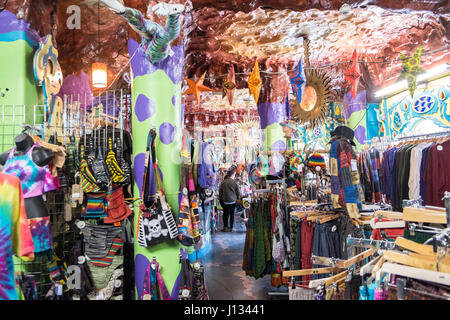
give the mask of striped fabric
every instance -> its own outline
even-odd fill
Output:
[[[107,217],[107,213],[105,201],[106,201],[106,192],[100,193],[90,193],[86,194],[86,200],[85,204],[82,208],[82,216],[85,218],[102,218]]]
[[[114,238],[113,242],[110,249],[108,253],[105,257],[98,259],[91,259],[91,263],[98,267],[108,267],[112,262],[118,250],[119,251],[123,246],[124,240],[119,238]]]
[[[84,157],[84,146],[82,145],[79,147],[81,148],[80,161],[80,183],[81,187],[84,191],[88,193],[91,192],[96,192],[100,190],[98,186],[97,187],[97,182],[95,178],[91,172],[88,166],[88,164]]]
[[[109,225],[100,225],[86,224],[84,228],[81,229],[82,234],[83,233],[84,247],[85,254],[91,259],[97,259],[105,257],[112,245],[113,241],[117,238],[119,238],[122,230],[122,228]]]

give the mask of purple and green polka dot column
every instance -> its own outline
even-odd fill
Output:
[[[179,205],[180,163],[182,116],[181,91],[184,56],[184,46],[172,46],[174,54],[155,64],[151,64],[145,57],[141,49],[136,53],[131,61],[131,66],[133,78],[132,89],[132,99],[133,113],[132,117],[133,137],[133,165],[135,177],[134,193],[136,198],[141,195],[143,181],[144,163],[148,132],[154,127],[157,133],[155,146],[158,164],[160,168],[166,198],[176,217]],[[176,239],[148,248],[140,247],[135,238],[135,275],[136,293],[138,300],[142,295],[144,274],[151,260],[155,257],[160,264],[161,274],[166,285],[173,298],[178,298],[177,278],[180,271],[179,257],[181,245]],[[133,40],[129,40],[128,46],[130,57],[139,48],[139,44]],[[138,201],[135,207],[135,236],[137,236]],[[149,191],[154,192],[155,188],[153,184]]]
[[[258,111],[260,119],[260,125],[262,130],[264,130],[263,135],[263,141],[262,145],[264,151],[282,151],[286,150],[286,144],[282,127],[279,123],[286,120],[286,108],[284,103],[270,102],[264,103],[258,103]]]
[[[347,120],[347,126],[353,129],[355,133],[355,139],[356,149],[361,150],[367,139],[367,116],[366,91],[363,90],[356,95],[355,99],[353,99],[351,93],[349,92],[344,96],[343,103],[345,113],[345,117]]]

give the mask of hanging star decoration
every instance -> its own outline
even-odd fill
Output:
[[[183,91],[183,95],[189,94],[193,94],[195,97],[197,101],[197,103],[200,103],[200,92],[207,91],[214,91],[214,90],[203,85],[204,77],[205,79],[206,72],[202,74],[202,75],[197,81],[189,80],[191,79],[186,79],[187,82],[189,87],[184,93]]]
[[[402,61],[403,70],[402,74],[399,78],[406,78],[411,96],[412,98],[414,95],[414,93],[417,86],[416,82],[416,78],[418,74],[425,71],[419,67],[422,51],[422,45],[420,45],[412,56],[409,59],[405,54],[400,53],[400,58]]]
[[[296,96],[299,102],[301,102],[302,98],[302,94],[304,90],[306,84],[304,71],[302,67],[302,63],[301,58],[299,62],[293,72],[290,78],[290,81],[294,95]]]
[[[262,81],[260,77],[259,66],[258,62],[256,61],[253,69],[249,77],[248,82],[248,86],[250,94],[251,95],[253,96],[256,104],[258,103],[258,101],[262,85]]]
[[[236,88],[234,70],[234,66],[232,65],[230,69],[230,71],[227,76],[224,80],[223,85],[223,94],[222,98],[223,98],[228,95],[228,99],[230,104],[232,106],[234,89]]]
[[[359,81],[360,76],[361,76],[359,68],[358,59],[358,55],[356,49],[353,51],[352,62],[349,68],[345,70],[345,80],[349,82],[351,86],[351,93],[354,100],[356,97],[356,92],[358,87]]]

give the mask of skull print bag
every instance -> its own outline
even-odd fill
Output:
[[[153,246],[178,237],[178,230],[171,209],[166,201],[162,185],[159,169],[156,163],[155,140],[156,134],[155,130],[151,130],[148,137],[145,164],[144,176],[142,188],[142,200],[139,211],[138,228],[138,245],[145,247]],[[151,180],[150,173],[150,165],[153,165],[154,171],[154,178],[156,194],[152,195],[150,193]]]

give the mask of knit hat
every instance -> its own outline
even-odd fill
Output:
[[[308,162],[308,167],[312,168],[316,168],[318,166],[321,168],[325,168],[326,166],[324,157],[320,154],[318,153],[314,153],[309,157]]]

